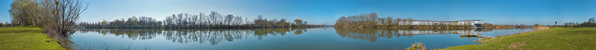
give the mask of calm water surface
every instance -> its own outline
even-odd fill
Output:
[[[105,50],[103,49],[114,50],[120,49],[141,50],[145,49],[160,50],[371,50],[404,49],[408,47],[413,43],[418,42],[423,43],[428,48],[444,48],[452,46],[475,44],[481,44],[479,43],[473,42],[479,38],[475,37],[461,37],[460,34],[479,34],[483,36],[490,36],[503,35],[521,32],[531,31],[531,29],[484,29],[462,30],[405,30],[383,29],[345,29],[323,28],[294,29],[286,28],[267,28],[265,29],[80,29],[75,33],[71,35],[70,40],[76,44],[75,48],[80,49]]]

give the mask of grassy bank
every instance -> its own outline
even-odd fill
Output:
[[[0,50],[65,50],[65,48],[63,48],[55,41],[46,34],[44,34],[42,29],[40,27],[34,26],[17,26],[13,27],[0,27]]]
[[[552,27],[547,30],[532,32],[509,36],[495,39],[491,39],[481,43],[484,43],[482,44],[465,45],[459,46],[449,47],[442,50],[502,50],[500,49],[507,50],[519,49],[522,50],[585,50],[596,49],[596,27]]]

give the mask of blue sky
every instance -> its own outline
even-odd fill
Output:
[[[167,16],[174,14],[183,13],[195,14],[204,13],[208,13],[211,11],[216,11],[222,14],[232,14],[236,16],[248,17],[251,20],[257,18],[257,15],[263,15],[264,18],[271,19],[285,19],[289,20],[301,18],[311,24],[321,24],[325,23],[330,24],[334,24],[336,20],[342,16],[359,15],[362,13],[377,13],[379,17],[386,17],[391,16],[394,18],[405,18],[410,17],[416,20],[435,20],[442,21],[465,20],[483,20],[487,23],[500,24],[546,24],[553,25],[555,20],[561,24],[565,22],[583,22],[589,20],[587,18],[596,17],[596,1],[592,0],[83,0],[90,3],[89,9],[81,15],[80,20],[87,22],[107,20],[109,21],[122,18],[126,18],[134,16],[146,16],[153,17],[159,20],[163,19]],[[0,11],[0,22],[4,23],[10,21],[10,15],[7,14],[13,0],[2,0],[0,3],[0,10],[6,10],[4,11]]]

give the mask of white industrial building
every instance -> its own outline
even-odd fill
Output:
[[[481,24],[484,22],[481,20],[467,20],[451,21],[439,21],[423,20],[413,20],[411,21],[401,21],[400,20],[399,25],[438,25],[442,24],[449,25],[472,25]]]

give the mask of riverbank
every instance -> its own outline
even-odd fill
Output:
[[[482,41],[483,44],[464,45],[458,46],[449,47],[441,50],[509,50],[513,49],[530,50],[579,50],[596,49],[596,37],[596,27],[552,27],[547,30],[530,32],[528,33],[523,33],[521,34],[508,36],[500,38],[490,39],[483,42]]]
[[[60,46],[54,39],[50,38],[47,34],[43,33],[43,31],[40,27],[36,26],[16,26],[14,27],[0,27],[0,50],[66,50],[66,49]]]

